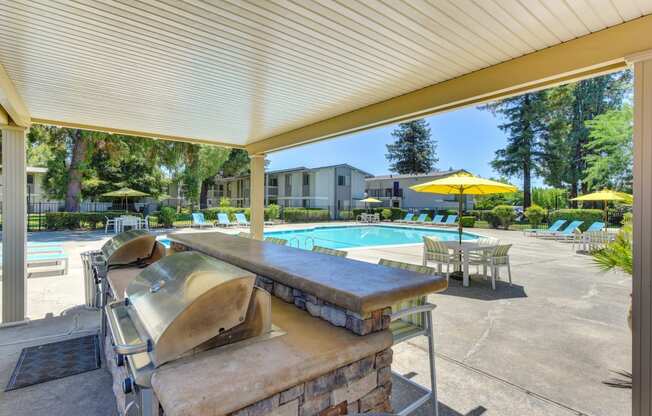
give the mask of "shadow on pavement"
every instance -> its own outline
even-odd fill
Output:
[[[523,286],[514,283],[510,286],[508,282],[496,281],[496,290],[492,289],[490,280],[486,280],[479,276],[472,276],[469,287],[463,287],[462,282],[454,279],[449,279],[449,288],[445,291],[438,294],[443,295],[462,297],[480,300],[492,301],[504,299],[525,298],[527,295]]]
[[[405,408],[411,403],[415,401],[424,394],[424,388],[413,384],[393,375],[392,380],[392,395],[391,400],[393,409],[395,414]],[[478,406],[466,413],[462,413],[448,406],[440,401],[439,404],[439,416],[479,416],[484,414],[487,409],[482,406]],[[419,416],[433,416],[430,399],[410,415]]]

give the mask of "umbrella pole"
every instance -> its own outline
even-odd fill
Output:
[[[463,231],[461,218],[462,216],[463,207],[463,203],[462,196],[463,198],[462,189],[460,189],[459,199],[458,212],[458,231],[459,243],[461,246],[462,240],[462,235]]]

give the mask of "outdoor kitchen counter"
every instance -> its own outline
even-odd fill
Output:
[[[448,287],[444,276],[431,276],[344,258],[230,235],[219,232],[185,233],[170,233],[169,239],[193,250],[199,251],[257,274],[271,278],[288,286],[311,294],[340,307],[362,315],[388,307],[400,301],[431,293],[442,291]]]
[[[389,348],[393,344],[390,331],[383,331],[364,336],[358,336],[342,328],[338,328],[311,316],[278,299],[272,299],[272,322],[287,334],[256,342],[230,345],[222,348],[206,351],[192,357],[171,362],[157,369],[152,377],[152,386],[167,416],[212,415],[228,414],[292,387]]]

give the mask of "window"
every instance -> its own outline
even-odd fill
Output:
[[[272,186],[277,187],[278,185],[278,177],[270,177],[269,180],[269,186]]]
[[[309,174],[303,174],[303,184],[304,186],[308,186],[310,183],[310,178]]]
[[[339,175],[338,178],[338,186],[345,186],[346,184],[346,177],[343,175]]]

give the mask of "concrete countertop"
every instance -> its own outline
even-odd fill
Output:
[[[168,416],[211,415],[227,414],[264,399],[289,388],[386,349],[392,345],[392,335],[387,330],[364,336],[358,336],[344,329],[335,327],[320,319],[312,317],[299,309],[276,298],[272,298],[272,322],[287,334],[243,345],[235,345],[207,351],[169,363],[156,370],[152,377],[153,390]]]
[[[444,276],[428,276],[404,270],[390,268],[365,262],[338,257],[226,234],[220,232],[198,233],[179,233],[169,234],[169,239],[262,276],[268,277],[286,285],[314,295],[328,302],[362,315],[390,306],[395,303],[421,295],[442,291],[448,287]]]

